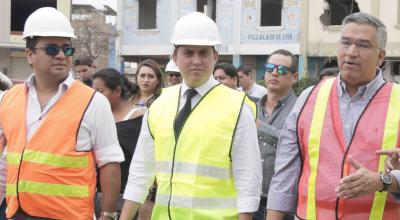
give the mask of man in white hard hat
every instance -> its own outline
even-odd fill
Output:
[[[28,63],[32,66],[33,73],[24,84],[16,85],[5,94],[0,105],[0,139],[3,147],[7,145],[5,150],[7,161],[2,157],[0,164],[7,164],[7,175],[0,175],[0,195],[2,200],[6,191],[7,207],[6,218],[19,219],[92,219],[94,212],[93,198],[95,193],[96,179],[95,164],[100,167],[100,180],[104,197],[102,203],[103,212],[100,219],[104,220],[116,217],[115,207],[119,192],[120,178],[120,168],[119,164],[124,158],[117,139],[115,124],[108,101],[104,96],[74,79],[70,71],[74,49],[71,43],[71,38],[75,38],[74,32],[68,19],[60,12],[53,8],[45,7],[37,10],[30,15],[26,21],[23,36],[26,41],[26,55]],[[0,166],[0,171],[5,168]]]
[[[262,180],[260,154],[257,141],[255,117],[249,105],[249,101],[245,94],[231,89],[217,82],[212,76],[213,68],[218,58],[218,54],[213,46],[220,44],[218,29],[214,21],[202,13],[193,12],[179,19],[175,26],[171,41],[175,47],[173,58],[183,77],[183,84],[164,89],[161,95],[152,105],[144,117],[147,122],[143,124],[136,151],[133,157],[128,184],[125,190],[124,197],[125,201],[121,215],[122,220],[131,219],[144,199],[152,182],[156,178],[158,186],[152,219],[251,219],[251,213],[257,210],[258,206]]]
[[[182,83],[182,78],[179,69],[176,65],[174,61],[171,59],[166,66],[165,71],[168,77],[168,82],[170,86],[177,85],[181,83]]]

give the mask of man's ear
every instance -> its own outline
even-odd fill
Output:
[[[27,59],[27,61],[31,66],[33,63],[33,51],[31,49],[27,48],[26,47],[25,51]]]
[[[292,77],[293,81],[293,85],[297,82],[298,78],[298,72],[294,72],[296,73],[293,73]]]
[[[378,67],[379,67],[383,64],[385,56],[386,51],[384,50],[380,50],[378,57],[377,66]]]

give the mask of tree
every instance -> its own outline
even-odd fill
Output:
[[[83,54],[87,55],[91,57],[93,61],[101,57],[108,57],[109,46],[110,38],[116,37],[116,33],[110,24],[105,23],[103,15],[93,14],[83,15],[77,17],[73,20],[72,24],[75,30],[75,33],[77,37],[76,39],[73,39],[73,44],[76,49],[76,54],[79,55]]]

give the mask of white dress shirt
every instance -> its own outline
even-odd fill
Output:
[[[266,94],[267,94],[267,89],[264,87],[259,85],[255,82],[253,82],[253,84],[251,88],[246,92],[249,96],[254,97],[260,99]]]
[[[261,192],[262,176],[261,159],[258,145],[256,125],[251,108],[245,104],[242,109],[239,117],[236,130],[234,136],[232,150],[232,170],[236,189],[238,193],[237,198],[237,208],[239,213],[252,212],[258,210],[260,196]],[[148,193],[148,190],[153,182],[155,177],[154,141],[149,131],[147,120],[147,111],[144,116],[141,131],[136,149],[132,159],[128,181],[124,194],[124,199],[141,203],[143,203]],[[197,104],[204,95],[218,83],[212,76],[210,79],[200,86],[195,88],[198,93],[191,100],[192,108]],[[186,101],[186,91],[190,87],[183,81],[181,90],[179,108],[180,110]],[[217,109],[212,111],[218,111]]]
[[[77,143],[75,149],[78,151],[86,151],[93,150],[96,162],[99,167],[112,162],[120,162],[124,161],[123,153],[118,141],[116,130],[115,122],[112,114],[110,105],[106,97],[101,94],[96,92],[87,109],[84,115],[78,132]],[[66,78],[66,80],[59,85],[58,92],[51,98],[42,111],[41,108],[34,84],[34,75],[31,75],[28,79],[26,83],[28,91],[26,121],[27,133],[26,135],[28,142],[32,136],[41,124],[42,120],[57,102],[73,84],[74,80],[71,74]],[[0,159],[0,201],[5,197],[5,187],[6,173],[5,168],[6,164],[5,149]],[[0,135],[3,136],[3,131],[0,124]]]

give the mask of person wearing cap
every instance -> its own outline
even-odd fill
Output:
[[[0,106],[0,140],[1,146],[7,145],[0,160],[0,170],[4,170],[6,165],[7,173],[0,172],[0,199],[6,196],[7,204],[6,217],[15,219],[93,219],[94,211],[94,198],[96,182],[96,176],[95,165],[99,166],[100,183],[103,189],[102,212],[101,220],[113,219],[117,215],[115,208],[120,186],[120,168],[119,163],[124,160],[123,154],[118,142],[114,120],[109,103],[104,96],[74,79],[70,71],[74,49],[70,41],[75,36],[69,20],[60,12],[53,8],[45,7],[33,12],[25,22],[23,37],[26,41],[26,54],[28,63],[32,66],[33,73],[24,84],[17,84],[4,94]]]
[[[93,75],[96,69],[95,65],[93,64],[93,60],[90,56],[84,55],[80,55],[74,62],[74,71],[77,75],[79,80],[83,82],[86,85],[90,87],[92,87],[93,81]]]
[[[182,83],[182,78],[179,69],[176,65],[172,59],[168,62],[168,63],[165,69],[165,71],[168,77],[168,81],[170,86],[176,85]]]
[[[152,219],[187,219],[191,220],[216,219],[251,219],[251,214],[258,209],[261,187],[262,177],[260,153],[258,148],[255,116],[248,103],[252,103],[244,93],[231,89],[221,84],[212,77],[213,67],[219,58],[214,46],[221,43],[217,27],[214,21],[202,13],[193,12],[181,17],[175,25],[171,41],[175,46],[173,58],[180,70],[183,78],[183,84],[165,88],[159,98],[154,102],[145,115],[143,120],[148,123],[143,123],[136,151],[133,157],[127,184],[124,194],[125,200],[120,219],[124,220],[131,219],[144,199],[152,182],[156,178],[158,186]]]

